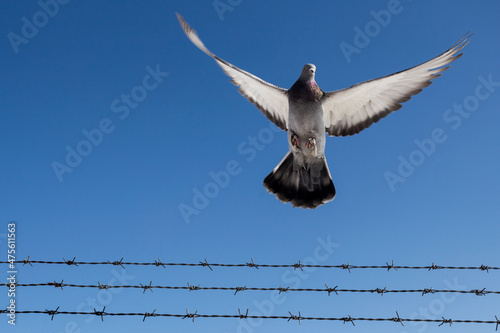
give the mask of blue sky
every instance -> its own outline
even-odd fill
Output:
[[[317,262],[323,264],[383,265],[393,260],[400,265],[416,265],[499,266],[499,133],[500,73],[498,37],[500,4],[495,1],[471,2],[394,0],[351,2],[312,1],[306,6],[303,1],[78,1],[44,1],[0,3],[2,98],[0,129],[2,165],[0,176],[1,248],[7,256],[7,223],[17,221],[17,259],[61,260],[75,257],[83,261],[104,260],[187,262],[245,263],[252,257],[259,263]],[[315,210],[295,209],[278,201],[262,187],[262,181],[287,152],[286,133],[277,131],[258,110],[241,96],[216,64],[187,40],[174,14],[180,12],[216,55],[270,82],[288,89],[296,80],[305,62],[317,65],[316,81],[324,91],[331,91],[417,65],[445,51],[469,30],[475,33],[462,58],[399,111],[352,138],[327,138],[326,155],[337,193],[335,200]],[[185,309],[202,313],[234,313],[240,308],[258,314],[287,315],[289,311],[307,316],[394,317],[396,309],[402,317],[473,319],[490,320],[500,315],[499,296],[391,294],[352,294],[288,293],[276,304],[268,292],[195,292],[156,290],[152,293],[126,289],[115,293],[65,287],[64,291],[47,288],[18,288],[18,310],[92,310],[89,301],[110,312],[141,312],[184,313]],[[17,279],[22,283],[61,281],[78,284],[115,283],[171,285],[233,286],[321,288],[325,285],[357,289],[403,289],[440,288],[500,290],[498,272],[462,271],[372,271],[310,270],[300,274],[289,269],[176,268],[87,266],[75,267],[37,265],[19,268]],[[435,325],[356,322],[356,327],[338,322],[292,322],[269,320],[246,326],[238,319],[198,319],[194,321],[163,318],[95,318],[71,316],[19,315],[14,329],[2,315],[0,329],[18,332],[162,332],[166,329],[181,332],[320,332],[343,331],[430,332],[444,329]],[[492,331],[493,325],[454,324],[453,332]],[[217,184],[212,176],[231,171],[228,181]],[[185,218],[178,207],[190,206],[198,212]],[[194,202],[197,190],[212,197]],[[6,292],[1,297],[3,306],[9,302]],[[357,51],[345,53],[347,43]]]

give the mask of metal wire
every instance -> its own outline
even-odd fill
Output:
[[[403,322],[429,322],[438,323],[438,327],[444,324],[461,323],[496,324],[496,331],[500,323],[496,315],[494,320],[443,319],[413,318],[401,318],[396,311],[396,317],[388,318],[348,317],[303,317],[300,312],[296,316],[289,311],[289,316],[278,316],[248,315],[248,309],[244,315],[238,310],[238,314],[206,314],[190,313],[187,309],[185,314],[156,313],[156,309],[151,312],[106,312],[104,307],[102,311],[59,311],[59,306],[54,310],[16,310],[15,314],[48,314],[53,321],[55,315],[92,315],[99,316],[103,321],[105,316],[140,316],[144,320],[149,317],[175,317],[184,319],[188,318],[194,321],[196,317],[203,318],[276,319],[301,321],[302,320],[339,321],[352,324],[356,321],[389,321],[399,323],[404,326]],[[290,268],[302,270],[307,267],[314,268],[333,268],[351,271],[353,269],[385,269],[389,270],[410,269],[420,270],[424,269],[428,271],[441,269],[478,270],[482,271],[499,270],[500,268],[486,265],[474,266],[438,266],[433,263],[429,266],[396,266],[393,261],[384,265],[353,265],[349,264],[333,265],[319,265],[303,264],[299,261],[294,264],[256,264],[253,257],[250,262],[236,264],[210,263],[205,259],[196,263],[185,263],[163,262],[159,259],[152,262],[124,262],[123,258],[113,261],[76,261],[76,258],[61,261],[31,260],[29,256],[25,259],[13,263],[33,266],[33,264],[47,264],[72,266],[89,265],[108,265],[121,266],[124,270],[126,266],[153,266],[166,268],[166,266],[190,266],[207,267],[212,271],[214,267],[246,267],[258,269],[263,268]],[[199,285],[176,286],[144,284],[134,285],[121,285],[115,286],[107,284],[71,284],[62,282],[32,283],[22,284],[18,282],[5,284],[10,287],[33,287],[50,286],[63,289],[64,287],[105,289],[118,288],[142,289],[144,293],[158,289],[174,289],[194,291],[205,290],[221,290],[234,291],[235,296],[238,292],[251,291],[308,292],[327,292],[329,297],[333,291],[337,296],[339,292],[374,293],[382,295],[386,293],[419,293],[423,295],[430,293],[453,293],[474,294],[480,296],[484,296],[488,294],[500,294],[500,291],[493,291],[484,289],[462,290],[449,290],[428,288],[420,289],[389,289],[385,288],[365,289],[344,289],[336,287],[330,288],[326,283],[324,288],[291,288],[281,286],[277,287],[249,287],[245,286],[229,287],[203,287]],[[0,264],[12,264],[12,261],[0,261]],[[0,313],[7,313],[11,310],[7,308]]]
[[[336,287],[330,288],[326,283],[324,288],[292,288],[280,286],[278,287],[249,287],[245,286],[227,287],[216,287],[218,286],[204,287],[199,285],[190,285],[188,282],[186,286],[153,285],[151,280],[149,284],[129,285],[103,285],[98,282],[98,284],[78,284],[64,283],[63,279],[61,282],[33,283],[22,283],[16,282],[14,287],[33,287],[50,286],[62,289],[66,287],[75,288],[82,288],[109,289],[127,288],[134,289],[142,289],[144,294],[149,289],[152,293],[154,289],[183,290],[193,291],[204,290],[229,291],[234,291],[235,296],[238,292],[249,291],[279,291],[279,293],[286,292],[321,292],[330,294],[334,293],[338,295],[338,293],[374,293],[382,295],[389,293],[420,293],[422,296],[431,293],[450,293],[473,294],[479,296],[484,296],[488,294],[500,294],[500,291],[485,290],[487,288],[467,290],[443,289],[423,288],[425,289],[389,289],[385,288],[365,289],[344,289]],[[7,286],[11,285],[4,282]]]
[[[13,263],[33,266],[33,264],[46,264],[74,266],[87,265],[111,265],[123,267],[128,266],[153,266],[166,268],[166,266],[208,267],[211,271],[213,267],[247,267],[259,269],[260,268],[290,268],[303,270],[303,268],[333,268],[351,271],[354,269],[372,269],[403,270],[407,269],[412,270],[426,270],[430,271],[435,270],[477,270],[489,272],[491,270],[500,270],[500,267],[490,266],[481,264],[480,266],[441,266],[433,264],[428,266],[413,266],[395,265],[393,260],[390,264],[386,262],[386,265],[353,265],[349,264],[329,265],[303,264],[300,262],[292,264],[256,264],[252,257],[251,262],[233,264],[223,263],[210,263],[205,259],[196,263],[187,263],[163,262],[159,259],[152,262],[124,262],[123,259],[111,261],[110,260],[102,261],[76,261],[76,256],[71,260],[67,260],[63,257],[63,261],[31,260],[29,255],[27,258],[21,261],[16,261]],[[0,261],[0,264],[12,264],[12,262],[6,261]]]
[[[172,317],[184,319],[190,319],[194,322],[195,318],[209,318],[264,319],[278,319],[290,321],[298,321],[300,325],[302,320],[331,321],[341,321],[344,323],[352,323],[355,327],[355,321],[373,321],[380,322],[384,321],[398,323],[404,326],[404,322],[423,322],[438,323],[440,327],[444,324],[463,323],[492,324],[496,324],[496,331],[500,325],[500,321],[495,314],[495,320],[479,320],[457,319],[447,319],[443,317],[440,319],[418,318],[401,318],[396,310],[396,317],[384,318],[356,317],[352,317],[349,315],[345,317],[314,317],[302,316],[300,310],[297,315],[290,313],[284,316],[249,315],[247,310],[245,314],[240,313],[242,312],[238,308],[238,314],[200,314],[196,311],[191,313],[186,308],[186,314],[157,313],[155,308],[152,312],[124,312],[114,313],[105,311],[106,307],[101,311],[97,311],[94,307],[94,311],[59,311],[59,306],[54,310],[24,310],[16,311],[17,314],[45,314],[50,316],[52,321],[56,315],[94,315],[100,317],[102,321],[107,316],[135,316],[142,317],[144,322],[147,317]],[[0,310],[0,313],[7,313],[8,309]]]

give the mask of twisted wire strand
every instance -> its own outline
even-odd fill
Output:
[[[421,295],[439,293],[450,293],[473,294],[480,296],[484,296],[488,294],[500,294],[500,291],[486,290],[486,288],[468,290],[446,289],[435,289],[431,288],[415,289],[389,289],[385,288],[365,289],[348,289],[335,287],[331,289],[326,283],[324,288],[292,288],[280,286],[278,287],[256,287],[238,286],[234,287],[216,286],[210,286],[190,285],[188,282],[186,286],[152,285],[152,280],[149,284],[129,285],[103,285],[99,282],[96,284],[80,284],[64,283],[63,279],[61,282],[27,283],[19,283],[19,280],[13,284],[18,287],[37,287],[50,286],[62,289],[66,287],[75,288],[119,289],[121,288],[128,289],[143,289],[143,294],[149,289],[152,293],[154,289],[181,290],[197,291],[202,290],[229,291],[234,291],[235,296],[238,292],[251,291],[279,291],[279,293],[286,292],[327,292],[329,296],[332,292],[338,295],[338,293],[374,293],[383,295],[387,293],[420,293]],[[13,285],[4,282],[5,285],[9,286]]]
[[[33,266],[33,264],[40,264],[63,265],[73,266],[90,265],[111,265],[123,267],[128,266],[153,266],[166,268],[168,266],[206,267],[213,271],[213,267],[226,267],[230,268],[234,267],[267,268],[291,268],[295,269],[312,268],[325,268],[330,269],[334,268],[350,271],[354,269],[371,269],[404,270],[477,270],[489,272],[491,270],[500,270],[500,267],[484,265],[474,266],[441,266],[433,263],[427,266],[417,266],[395,265],[393,260],[391,264],[381,265],[355,265],[349,264],[330,265],[308,264],[303,264],[299,261],[293,264],[256,264],[252,258],[251,262],[231,264],[232,263],[210,263],[205,259],[196,263],[168,262],[163,262],[159,259],[152,262],[126,262],[122,259],[112,261],[108,260],[104,261],[76,261],[76,256],[71,260],[67,260],[63,257],[63,261],[33,260],[32,261],[29,256],[25,259],[16,261],[0,261],[0,264],[20,264]]]
[[[445,324],[462,323],[491,324],[496,324],[495,330],[498,330],[498,326],[500,325],[500,321],[496,315],[494,320],[458,319],[444,318],[440,319],[420,318],[401,318],[396,310],[396,317],[379,318],[361,317],[351,317],[350,315],[343,317],[314,317],[302,316],[300,310],[296,316],[289,311],[289,315],[248,315],[248,308],[245,315],[238,308],[238,314],[200,314],[196,311],[190,313],[187,308],[185,314],[158,313],[155,308],[153,312],[106,312],[105,306],[101,312],[94,308],[94,311],[60,311],[58,306],[55,310],[24,310],[16,311],[17,314],[45,314],[50,316],[52,321],[56,315],[94,315],[100,317],[102,321],[106,316],[135,316],[142,317],[144,322],[147,317],[171,317],[185,319],[190,319],[194,322],[196,318],[208,318],[265,319],[278,319],[290,321],[298,321],[300,325],[302,320],[331,321],[341,321],[345,324],[350,322],[355,326],[355,321],[370,321],[379,322],[383,321],[399,323],[404,327],[404,322],[421,322],[438,323],[440,327]],[[0,310],[0,313],[7,313],[10,309]]]

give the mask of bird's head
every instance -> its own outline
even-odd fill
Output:
[[[300,79],[307,81],[313,80],[314,81],[316,69],[316,66],[313,64],[307,64],[305,65],[304,66],[302,72],[300,76]]]

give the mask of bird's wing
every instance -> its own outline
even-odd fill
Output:
[[[466,34],[452,47],[440,55],[420,65],[380,78],[360,83],[345,89],[325,93],[322,102],[326,132],[332,136],[346,136],[355,134],[368,127],[390,113],[401,108],[401,103],[408,101],[412,96],[417,94],[430,84],[432,80],[440,76],[442,72],[449,68],[448,64],[462,56],[463,53],[458,54],[469,42],[470,34]]]
[[[287,90],[266,82],[258,77],[239,68],[220,58],[207,49],[194,30],[187,23],[180,14],[176,14],[181,25],[185,33],[192,43],[205,53],[214,59],[223,70],[231,79],[234,84],[239,87],[238,91],[253,104],[271,121],[283,130],[287,130],[288,112],[288,95]]]

